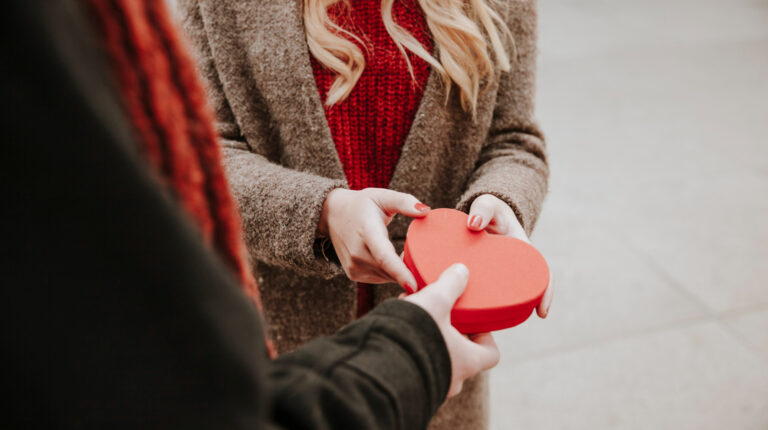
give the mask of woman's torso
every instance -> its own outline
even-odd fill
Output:
[[[344,179],[345,174],[321,100],[303,27],[301,1],[269,0],[246,2],[238,0],[218,0],[210,15],[207,32],[218,36],[207,40],[218,68],[219,85],[225,90],[226,100],[219,100],[219,118],[232,119],[251,151],[287,168],[331,178]],[[489,134],[499,86],[497,78],[479,95],[476,118],[463,110],[454,90],[446,100],[445,86],[437,73],[431,69],[389,181],[391,189],[411,194],[432,207],[456,207],[474,170]],[[290,350],[314,337],[334,332],[356,317],[356,285],[342,275],[328,281],[319,277],[299,275],[290,270],[256,261],[265,309],[279,349],[283,351]],[[397,215],[390,225],[390,236],[399,253],[402,249],[409,219]],[[399,286],[378,286],[375,293],[376,302],[397,294]]]
[[[408,62],[387,31],[382,15],[380,0],[358,0],[350,3],[339,2],[329,8],[328,13],[330,19],[353,36],[347,38],[357,45],[365,59],[365,66],[352,91],[341,101],[330,106],[325,103],[330,89],[336,78],[336,73],[312,56],[312,66],[320,97],[325,106],[325,116],[350,189],[357,190],[370,187],[384,188],[388,187],[405,141],[420,103],[430,70],[429,64],[418,56],[408,53]],[[432,41],[424,15],[416,0],[401,0],[394,3],[392,13],[393,20],[410,34],[431,53]]]

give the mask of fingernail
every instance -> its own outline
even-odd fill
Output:
[[[453,265],[453,267],[455,271],[462,275],[467,276],[469,275],[469,271],[467,267],[463,264],[462,263],[458,263]]]
[[[552,303],[548,304],[547,304],[546,308],[542,309],[540,313],[539,314],[540,318],[544,319],[547,318],[550,308],[551,304]]]
[[[403,284],[404,289],[410,293],[416,292],[416,289],[412,287],[409,283],[404,283],[406,284]]]
[[[475,215],[473,215],[470,220],[470,227],[475,228],[479,228],[482,222],[482,217]]]
[[[427,205],[422,203],[418,203],[416,204],[415,205],[415,209],[420,212],[427,212],[431,210],[431,208]]]

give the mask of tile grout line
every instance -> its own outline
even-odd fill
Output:
[[[717,317],[712,315],[700,315],[702,316],[691,317],[671,323],[637,329],[626,332],[609,335],[583,342],[577,345],[569,345],[547,349],[537,352],[520,356],[509,361],[511,363],[518,364],[530,361],[562,354],[566,354],[582,350],[610,344],[618,341],[637,338],[669,330],[678,329],[704,322],[712,322],[725,331],[727,335],[733,337],[736,342],[741,345],[750,353],[754,355],[761,361],[768,363],[768,358],[760,351],[747,342]]]
[[[756,356],[767,364],[768,364],[768,356],[761,350],[755,346],[750,342],[739,332],[734,328],[725,322],[722,318],[728,318],[727,317],[716,317],[717,322],[728,334],[732,336],[736,339],[749,351],[756,355]],[[735,314],[730,316],[736,316]]]
[[[702,301],[690,292],[672,275],[666,270],[650,255],[642,250],[630,239],[623,234],[618,232],[612,227],[613,232],[622,239],[627,248],[644,262],[673,289],[682,295],[692,303],[696,308],[707,316],[715,318],[716,314]]]
[[[623,234],[617,231],[615,224],[608,222],[612,226],[611,230],[619,237],[623,239],[630,250],[643,260],[664,280],[674,289],[687,298],[693,303],[695,307],[704,313],[706,317],[714,322],[730,336],[732,337],[749,352],[754,355],[760,360],[768,363],[768,358],[762,352],[758,350],[742,336],[726,323],[724,322],[722,318],[742,310],[730,310],[719,314],[713,311],[703,302],[685,288],[682,283],[664,269],[653,257],[639,248],[636,244]],[[754,306],[759,310],[764,304]]]
[[[684,288],[682,284],[658,264],[653,257],[639,248],[631,239],[627,237],[617,225],[611,220],[600,217],[600,221],[606,225],[619,241],[625,245],[630,251],[639,257],[644,262],[672,288],[683,296],[691,301],[698,310],[708,317],[717,317],[714,313],[700,300]],[[582,194],[576,189],[571,191],[577,194]]]
[[[757,312],[768,311],[768,303],[761,303],[753,305],[745,306],[738,308],[730,309],[716,314],[715,316],[718,318],[728,318],[740,315],[746,313],[753,313]]]
[[[630,239],[610,220],[602,219],[616,237],[626,245],[629,250],[640,258],[644,262],[674,290],[690,301],[698,311],[702,313],[702,317],[694,317],[661,326],[651,327],[633,332],[614,335],[599,339],[577,346],[573,345],[533,354],[513,361],[519,362],[565,352],[571,352],[584,347],[592,347],[604,343],[609,343],[619,338],[637,337],[644,334],[669,328],[675,328],[696,322],[710,320],[716,324],[750,353],[756,356],[759,360],[768,362],[768,358],[753,346],[742,336],[721,319],[732,315],[736,315],[740,312],[767,309],[768,304],[761,304],[740,309],[730,310],[719,314],[709,309],[704,302],[690,292],[673,276],[668,272],[650,255],[642,250]],[[577,189],[571,189],[575,194],[581,194]]]
[[[553,348],[535,353],[525,355],[515,359],[509,360],[513,363],[517,364],[546,357],[567,353],[575,352],[583,349],[587,349],[610,344],[618,341],[641,337],[647,335],[688,326],[703,322],[717,322],[715,317],[705,315],[700,316],[691,317],[677,321],[677,322],[642,328],[626,332],[609,335],[584,342],[577,345],[571,345]]]

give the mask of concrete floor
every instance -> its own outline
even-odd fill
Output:
[[[533,317],[523,325],[496,334],[503,360],[492,372],[492,428],[498,429],[768,429],[768,117],[768,0],[540,0],[540,54],[538,115],[547,133],[551,158],[551,191],[533,239],[551,263],[557,288],[550,317],[545,322]]]
[[[539,118],[547,132],[552,169],[551,190],[533,239],[551,263],[557,288],[550,316],[545,322],[533,316],[526,324],[496,334],[503,357],[492,373],[492,429],[768,429],[768,134],[768,0],[539,0],[540,16]]]

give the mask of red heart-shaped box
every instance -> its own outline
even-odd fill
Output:
[[[462,333],[475,333],[495,331],[515,326],[525,321],[540,302],[549,282],[549,270],[546,262],[540,253],[530,244],[514,238],[490,234],[485,231],[473,232],[467,228],[467,214],[451,209],[435,209],[423,218],[414,219],[408,230],[403,258],[405,263],[414,275],[420,288],[436,281],[445,269],[455,263],[463,263],[469,270],[469,279],[465,292],[457,301],[451,313],[452,324]]]

